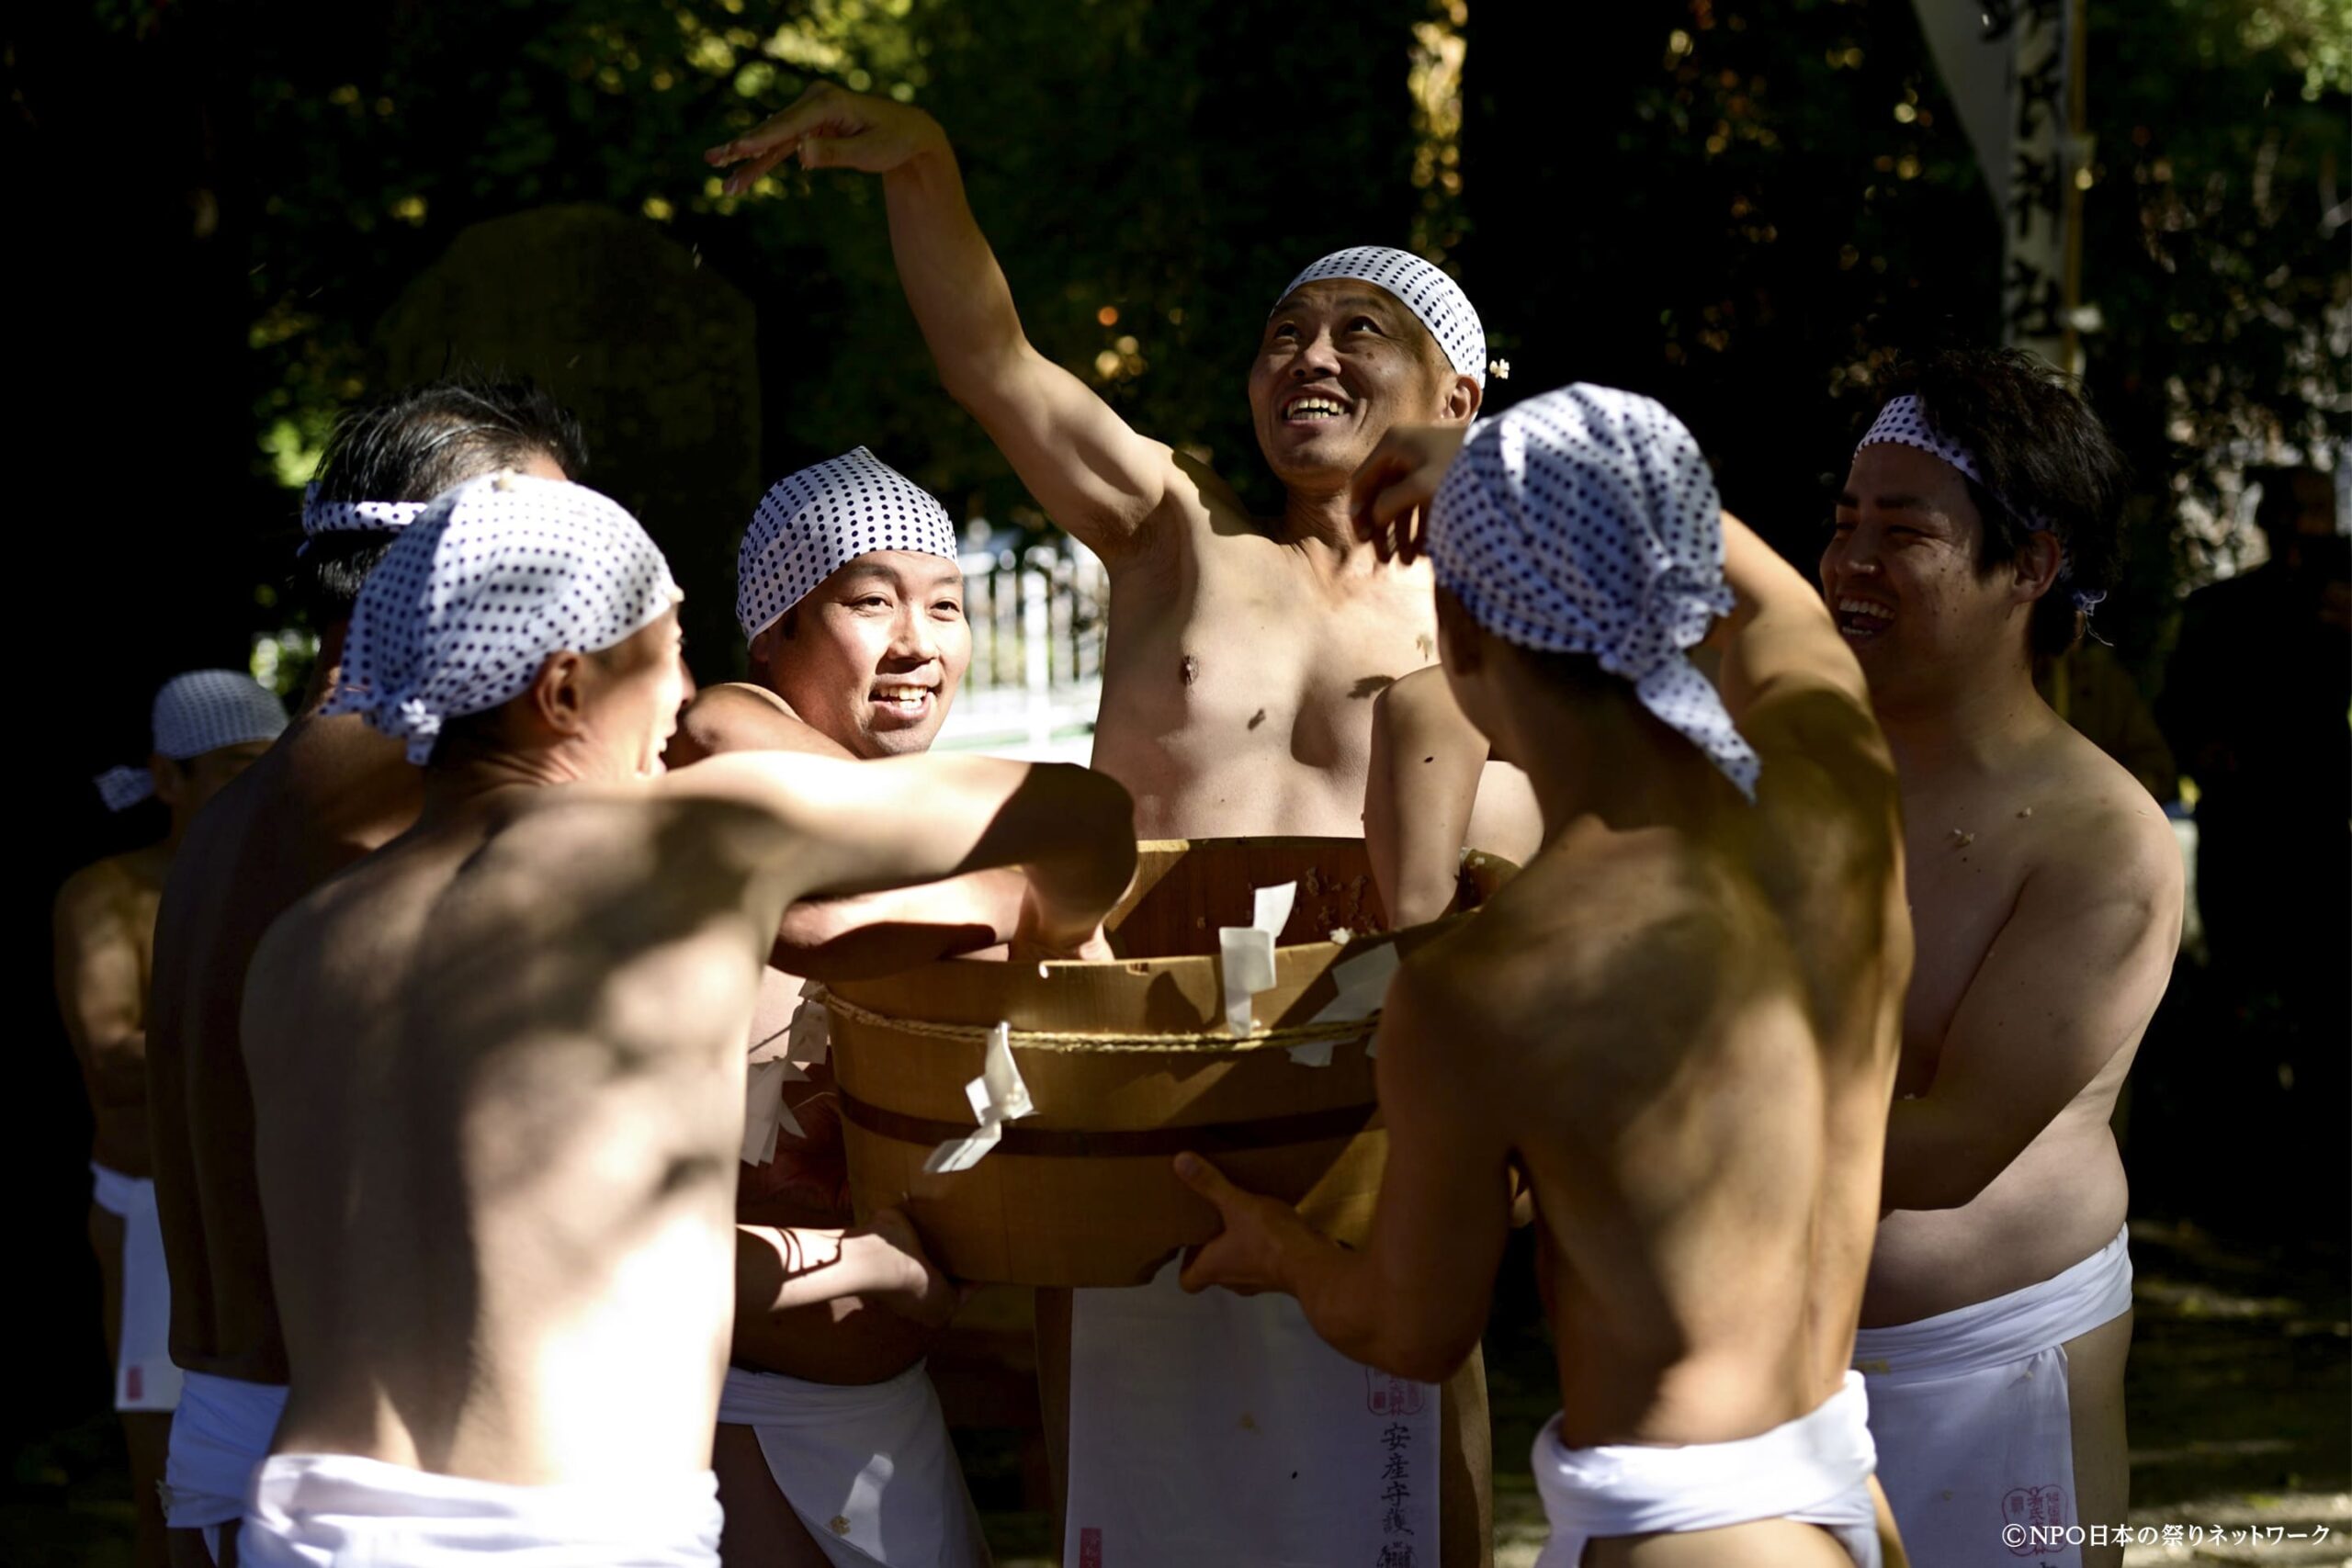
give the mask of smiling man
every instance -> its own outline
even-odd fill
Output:
[[[794,905],[762,980],[752,1030],[747,1135],[739,1176],[738,1311],[713,1459],[728,1525],[720,1548],[727,1568],[785,1568],[822,1557],[844,1568],[958,1568],[986,1560],[976,1519],[923,1360],[937,1329],[850,1292],[779,1312],[771,1309],[781,1260],[765,1227],[838,1227],[850,1224],[837,1107],[820,1039],[793,1029],[805,974],[884,973],[1008,940],[1016,933],[1028,880],[1018,869],[977,874],[913,889]],[[739,552],[737,606],[756,683],[728,683],[702,693],[684,714],[668,757],[676,765],[727,752],[783,750],[869,761],[927,750],[950,708],[972,655],[953,523],[937,500],[862,447],[781,479],[760,502]]]
[[[571,484],[505,473],[449,491],[401,536],[359,597],[335,712],[357,712],[424,771],[417,826],[313,892],[273,926],[256,952],[244,1014],[261,1192],[293,1379],[272,1455],[256,1475],[242,1542],[254,1565],[446,1562],[496,1552],[554,1568],[709,1568],[721,1523],[707,1460],[735,1291],[734,1158],[742,1138],[741,1053],[763,965],[786,905],[804,895],[887,888],[1006,863],[1028,864],[1045,940],[1083,941],[1130,878],[1125,793],[1087,770],[956,757],[858,764],[745,753],[667,773],[661,756],[692,684],[682,658],[675,583],[653,542],[614,502]],[[781,1240],[775,1306],[854,1289],[927,1315],[952,1309],[953,1292],[922,1261],[902,1223],[879,1215],[866,1229]]]
[[[2166,985],[2181,927],[2181,858],[2162,811],[2132,776],[2057,716],[2034,690],[2034,666],[2074,645],[2116,563],[2122,462],[2094,414],[2039,361],[2009,352],[1947,352],[1899,374],[1854,457],[1819,573],[1840,630],[1860,660],[1898,772],[1917,943],[1877,1235],[1855,1358],[1866,1376],[1882,1479],[1914,1562],[1927,1568],[1987,1562],[2004,1527],[2117,1521],[2129,1500],[2121,1380],[2131,1330],[2126,1179],[2109,1122],[2141,1036]],[[2120,1545],[2038,1551],[2050,1562],[2120,1563]]]
[[[1374,246],[1338,252],[1306,267],[1277,298],[1248,367],[1247,391],[1260,449],[1285,491],[1279,516],[1253,517],[1226,482],[1198,460],[1133,430],[1090,387],[1029,344],[1005,278],[967,202],[956,161],[939,125],[917,108],[820,85],[752,132],[707,153],[739,193],[786,159],[881,175],[899,276],[949,393],[980,422],[1052,520],[1104,560],[1112,594],[1094,763],[1130,789],[1141,836],[1362,835],[1374,698],[1389,682],[1434,660],[1436,626],[1428,569],[1385,563],[1354,534],[1348,510],[1348,479],[1394,423],[1466,424],[1485,392],[1485,336],[1476,310],[1454,282],[1419,257]],[[1330,1540],[1329,1518],[1239,1508],[1211,1466],[1242,1450],[1167,1457],[1149,1435],[1197,1418],[1211,1427],[1299,1402],[1291,1380],[1327,1355],[1289,1304],[1249,1303],[1207,1335],[1217,1354],[1160,1358],[1167,1376],[1098,1418],[1132,1453],[1091,1441],[1070,1455],[1070,1559],[1084,1551],[1080,1512],[1118,1519],[1172,1562],[1224,1551],[1252,1561],[1274,1540]],[[1486,1447],[1484,1391],[1474,1361],[1447,1399],[1446,1562],[1482,1557]],[[1171,1275],[1157,1288],[1081,1296],[1095,1344],[1160,1343],[1221,1308],[1178,1295]],[[1523,782],[1498,769],[1469,833],[1480,845],[1532,841],[1534,809]],[[1053,1296],[1040,1299],[1049,1436],[1059,1441],[1067,1324]],[[1304,1495],[1285,1483],[1296,1465],[1270,1466],[1241,1496]],[[1076,1399],[1103,1396],[1081,1372]]]

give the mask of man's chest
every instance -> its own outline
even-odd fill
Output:
[[[1434,614],[1425,574],[1391,571],[1335,585],[1314,579],[1288,551],[1253,542],[1202,563],[1179,590],[1114,583],[1106,671],[1105,728],[1129,717],[1146,723],[1170,750],[1278,751],[1309,766],[1361,765],[1368,750],[1373,701],[1396,679],[1435,660]]]
[[[2030,836],[2021,819],[1996,822],[1937,803],[1907,804],[1905,882],[1912,917],[1916,957],[1904,1014],[1904,1053],[1898,1091],[1917,1093],[1933,1076],[1942,1043],[1973,981],[1995,949],[2015,908],[2029,857]]]

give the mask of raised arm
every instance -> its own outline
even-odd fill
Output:
[[[828,981],[877,976],[1012,942],[1018,931],[1029,879],[1019,868],[1006,867],[928,885],[852,897],[800,899],[786,909],[771,960],[776,967],[795,976]],[[718,755],[746,750],[789,751],[850,761],[853,754],[800,719],[781,698],[761,687],[735,682],[705,689],[684,713],[666,759],[675,768]]]
[[[1723,518],[1725,579],[1736,598],[1735,608],[1708,640],[1722,649],[1720,682],[1724,704],[1736,724],[1755,742],[1751,723],[1769,724],[1772,703],[1801,693],[1826,693],[1864,714],[1871,712],[1866,681],[1831,618],[1817,589],[1742,522],[1725,513]]]
[[[1459,1010],[1429,977],[1433,948],[1392,981],[1378,1034],[1377,1079],[1389,1149],[1369,1240],[1362,1252],[1344,1249],[1316,1233],[1290,1206],[1240,1190],[1198,1156],[1179,1156],[1178,1174],[1220,1209],[1226,1230],[1188,1260],[1182,1278],[1187,1291],[1222,1285],[1245,1295],[1272,1289],[1295,1295],[1318,1335],[1347,1357],[1403,1377],[1435,1382],[1448,1377],[1475,1348],[1487,1319],[1495,1277],[1508,1237],[1513,1201],[1509,1145],[1479,1076],[1464,1059]]]
[[[55,984],[61,1013],[97,1109],[142,1105],[146,1095],[144,1011],[145,989],[141,937],[128,923],[123,903],[106,884],[118,873],[104,865],[86,868],[69,879],[58,896],[53,917]]]
[[[1169,447],[1138,435],[1076,376],[1039,354],[1026,338],[1006,279],[969,209],[955,155],[938,124],[920,109],[820,85],[755,130],[705,154],[714,166],[733,166],[727,188],[740,192],[787,158],[797,156],[803,168],[850,168],[883,176],[893,251],[901,282],[947,391],[980,422],[1052,520],[1109,561],[1136,547],[1175,474]]]
[[[2107,803],[2077,829],[2056,837],[2062,854],[2034,870],[1953,1014],[1939,1048],[1936,1075],[1926,1094],[1894,1103],[1886,1143],[1883,1208],[1951,1209],[1972,1201],[2141,1036],[2167,985],[2180,931],[2184,871],[2169,828],[2152,803]]]
[[[794,897],[868,893],[1011,865],[1027,868],[1029,895],[1022,924],[1037,945],[1050,951],[1078,952],[1126,888],[1136,862],[1131,798],[1108,776],[1067,764],[1028,764],[973,756],[920,756],[853,762],[749,750],[715,758],[663,777],[655,787],[671,798],[729,803],[751,808],[734,852],[748,863],[775,866]]]

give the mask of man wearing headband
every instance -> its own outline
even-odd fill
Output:
[[[151,845],[85,866],[64,882],[53,910],[55,976],[61,1015],[79,1061],[93,1119],[91,1237],[100,1263],[103,1322],[131,1469],[139,1564],[152,1568],[165,1562],[164,1524],[158,1499],[172,1411],[179,1397],[183,1374],[169,1358],[170,1294],[151,1172],[146,1079],[147,977],[150,973],[156,908],[169,867],[197,812],[287,727],[279,699],[243,672],[212,669],[183,674],[165,683],[153,704],[151,756],[146,767],[116,767],[96,781],[108,807],[119,812],[153,796],[170,811],[165,837]]]
[[[1031,346],[1001,269],[967,204],[954,154],[938,125],[917,108],[820,85],[750,134],[708,152],[738,192],[785,160],[882,175],[899,275],[948,392],[980,422],[1051,519],[1102,558],[1111,581],[1111,623],[1093,761],[1136,796],[1138,833],[1146,838],[1362,834],[1374,695],[1435,656],[1427,573],[1383,566],[1353,536],[1346,508],[1347,478],[1393,423],[1467,423],[1482,400],[1487,371],[1483,326],[1459,286],[1419,256],[1371,245],[1315,260],[1274,298],[1247,377],[1260,450],[1286,491],[1281,516],[1253,518],[1229,487],[1195,459],[1132,430],[1091,387]],[[1072,1495],[1091,1493],[1089,1474],[1132,1473],[1135,1484],[1095,1496],[1144,1539],[1164,1538],[1146,1503],[1226,1526],[1233,1551],[1261,1550],[1290,1526],[1254,1519],[1201,1468],[1201,1492],[1181,1496],[1165,1483],[1170,1464],[1154,1443],[1122,1458],[1093,1445],[1073,1456]],[[1449,1398],[1445,1420],[1472,1446],[1449,1459],[1446,1483],[1458,1502],[1446,1562],[1483,1558],[1485,1423],[1482,1384],[1474,1367]],[[1141,1439],[1158,1425],[1155,1400],[1267,1408],[1298,1398],[1296,1392],[1208,1382],[1204,1368],[1138,1354],[1134,1365],[1167,1367],[1164,1385],[1123,1387],[1111,1425]],[[1154,1338],[1158,1311],[1200,1322],[1209,1308],[1160,1289],[1079,1297],[1110,1338]],[[1521,782],[1498,768],[1470,831],[1476,843],[1510,853],[1532,844],[1534,814]],[[1261,1329],[1285,1315],[1289,1340],[1235,1348],[1228,1371],[1323,1356],[1296,1317],[1270,1303]],[[1049,1440],[1061,1442],[1059,1297],[1042,1297]],[[1080,1555],[1084,1524],[1071,1520],[1066,1552]],[[1297,1495],[1269,1482],[1249,1495]],[[1329,1522],[1298,1518],[1301,1540]]]
[[[1883,1479],[1914,1562],[1928,1568],[1985,1561],[1997,1530],[2120,1520],[2128,1504],[2121,1379],[2132,1324],[2126,1179],[2109,1122],[2142,1034],[2166,986],[2181,927],[2183,865],[2171,829],[2144,787],[2050,710],[2033,688],[2035,665],[2071,647],[2115,569],[2121,462],[2094,414],[2040,363],[2017,353],[1946,352],[1897,375],[1854,456],[1819,569],[1826,598],[1864,671],[1899,773],[1919,960],[1903,1013],[1904,1059],[1887,1138],[1883,1206],[1855,1362],[1867,1375]],[[2122,1547],[2028,1544],[2038,1561],[2120,1563]]]
[[[442,489],[478,473],[509,467],[559,478],[584,464],[577,423],[530,386],[442,382],[404,391],[346,417],[334,431],[302,512],[305,537],[289,589],[321,635],[318,659],[294,725],[195,823],[178,856],[158,918],[148,1057],[157,1196],[173,1288],[172,1356],[189,1373],[174,1426],[166,1507],[183,1562],[208,1553],[227,1562],[252,1473],[265,1454],[285,1397],[286,1360],[254,1181],[254,1127],[239,1021],[252,952],[269,923],[300,896],[414,821],[421,792],[400,750],[353,716],[322,717],[318,710],[335,683],[352,604],[396,535]]]
[[[799,1027],[803,977],[775,965],[882,973],[1002,942],[1015,933],[1028,878],[1014,867],[904,890],[795,904],[762,981],[752,1025],[746,1133],[739,1178],[739,1309],[712,1463],[729,1526],[721,1546],[729,1568],[808,1562],[816,1552],[840,1566],[978,1564],[987,1554],[924,1360],[937,1328],[850,1295],[777,1314],[763,1300],[763,1227],[849,1225],[846,1172],[822,1034]],[[926,751],[953,702],[972,654],[954,524],[934,498],[862,447],[786,476],[759,502],[739,551],[737,615],[750,647],[752,682],[707,689],[687,707],[666,756],[672,767],[732,750],[793,750],[853,761]]]
[[[288,1402],[243,1528],[246,1562],[397,1562],[417,1567],[518,1551],[544,1567],[715,1564],[720,1521],[708,1455],[735,1297],[734,1170],[743,1136],[741,1063],[758,979],[786,906],[802,896],[895,886],[1012,863],[1029,865],[1040,942],[1074,945],[1123,892],[1134,869],[1125,793],[1089,771],[966,757],[853,763],[747,752],[667,773],[661,757],[692,685],[682,658],[677,590],[659,549],[620,506],[580,486],[503,473],[447,491],[396,542],[360,595],[331,714],[357,713],[422,768],[424,805],[415,828],[292,907],[256,950],[246,1016],[260,1184],[293,1379]],[[856,1231],[775,1233],[773,1311],[852,1290],[929,1316],[953,1310],[954,1293],[922,1259],[900,1214]]]
[[[1877,1565],[1883,1548],[1861,1379],[1846,1370],[1877,1210],[1880,1151],[1899,1046],[1894,1018],[1910,956],[1893,771],[1855,663],[1804,580],[1721,509],[1706,464],[1687,430],[1658,404],[1629,393],[1577,385],[1522,403],[1475,430],[1449,469],[1457,432],[1400,434],[1405,475],[1371,510],[1383,529],[1426,499],[1445,679],[1464,716],[1532,777],[1544,814],[1544,848],[1460,931],[1419,951],[1391,983],[1378,1039],[1379,1091],[1391,1147],[1368,1246],[1351,1252],[1321,1238],[1290,1207],[1238,1190],[1198,1156],[1179,1156],[1179,1173],[1220,1207],[1227,1229],[1187,1266],[1185,1286],[1289,1292],[1340,1348],[1405,1377],[1438,1376],[1477,1345],[1508,1232],[1515,1170],[1533,1191],[1563,1408],[1536,1441],[1533,1473],[1553,1529],[1539,1568],[1645,1562]],[[1721,698],[1686,655],[1713,626],[1724,654]]]

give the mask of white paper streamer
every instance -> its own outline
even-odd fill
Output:
[[[1329,973],[1339,988],[1337,996],[1309,1021],[1311,1024],[1364,1020],[1382,1007],[1389,982],[1401,963],[1396,943],[1388,942],[1337,964]],[[1288,1054],[1295,1064],[1317,1067],[1330,1065],[1336,1041],[1322,1040],[1292,1046]]]
[[[1253,920],[1251,926],[1219,928],[1220,972],[1228,1032],[1237,1038],[1248,1036],[1253,1029],[1252,1002],[1255,993],[1272,987],[1275,981],[1275,947],[1295,900],[1296,882],[1255,889],[1253,899]]]
[[[803,1066],[821,1064],[827,1060],[830,1047],[830,1015],[824,1005],[824,989],[820,983],[812,980],[804,984],[801,993],[803,1000],[792,1017],[786,1052],[792,1061]]]
[[[1004,1122],[1034,1114],[1035,1105],[1011,1053],[1008,1023],[1000,1022],[989,1035],[981,1075],[967,1083],[967,1095],[979,1125],[974,1134],[939,1144],[927,1157],[922,1168],[926,1174],[951,1174],[970,1168],[999,1143]]]

